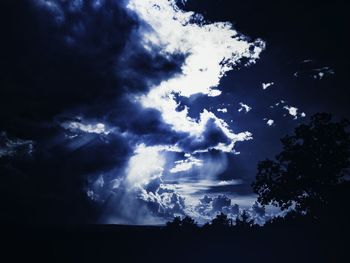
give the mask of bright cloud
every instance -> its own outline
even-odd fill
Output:
[[[188,159],[175,162],[175,167],[173,167],[170,171],[170,173],[177,173],[181,172],[188,171],[195,167],[199,167],[203,166],[203,161],[192,156],[191,155]]]
[[[101,123],[84,123],[73,121],[71,122],[66,122],[62,124],[62,127],[73,132],[77,132],[78,131],[87,133],[100,134],[108,135],[111,131],[107,129],[105,124]]]
[[[165,152],[177,152],[180,150],[175,147],[167,146],[146,146],[143,144],[137,146],[132,157],[129,160],[126,170],[126,181],[128,186],[132,188],[145,186],[153,180],[162,177],[166,160]]]
[[[222,78],[236,66],[243,63],[247,65],[254,64],[265,47],[265,43],[259,39],[254,42],[249,42],[246,38],[235,31],[230,23],[206,23],[202,17],[190,12],[183,11],[178,8],[175,0],[128,0],[127,9],[139,18],[140,23],[133,35],[133,42],[136,35],[145,51],[151,54],[158,54],[171,60],[173,56],[181,55],[184,59],[179,72],[171,77],[155,85],[149,84],[147,93],[138,93],[133,97],[142,107],[159,111],[162,121],[170,127],[175,133],[180,134],[186,143],[194,146],[185,155],[183,140],[174,143],[175,146],[137,144],[125,167],[123,180],[117,180],[113,186],[116,191],[125,187],[128,193],[136,193],[139,199],[154,204],[158,212],[174,214],[185,211],[189,215],[199,201],[196,192],[214,187],[225,187],[240,183],[235,181],[218,181],[217,176],[222,173],[227,166],[225,153],[235,153],[235,142],[251,140],[253,135],[248,131],[237,133],[233,132],[227,123],[210,110],[203,108],[196,117],[189,116],[190,105],[180,105],[178,99],[198,96],[217,97],[222,94],[219,85]],[[170,177],[174,180],[178,179],[179,173],[194,170],[200,179],[176,184],[166,184],[163,179]],[[212,133],[220,139],[215,139],[209,144],[204,143]],[[207,154],[211,150],[217,150],[221,155],[215,158]],[[184,154],[184,159],[173,163],[173,159],[180,154]],[[248,113],[252,108],[242,102],[241,106]],[[229,110],[222,105],[218,112],[225,113]]]
[[[247,113],[251,111],[252,109],[253,108],[248,105],[241,102],[240,104],[239,102],[240,108],[239,107],[238,112],[243,112]]]
[[[217,109],[218,112],[227,113],[228,112],[227,108],[223,108],[221,109]]]
[[[268,126],[273,126],[275,122],[275,121],[271,119],[268,119],[270,120],[266,120],[268,121],[266,122]]]
[[[269,82],[271,83],[262,83],[262,87],[264,91],[265,90],[274,85],[274,82]]]
[[[284,106],[283,108],[288,111],[288,113],[296,119],[298,118],[298,108],[290,106]]]
[[[131,0],[127,7],[137,14],[146,24],[138,29],[142,39],[142,43],[146,50],[152,51],[156,49],[165,56],[176,54],[184,54],[186,58],[181,69],[181,73],[163,82],[159,85],[151,88],[150,93],[137,97],[141,104],[146,108],[153,108],[159,110],[165,123],[169,124],[175,132],[185,132],[196,138],[202,135],[209,120],[213,119],[228,137],[234,141],[244,137],[233,133],[225,122],[214,115],[215,114],[204,109],[197,120],[188,116],[189,109],[185,107],[182,111],[177,111],[178,105],[174,94],[188,98],[196,94],[201,94],[212,97],[221,95],[221,91],[217,89],[222,77],[243,59],[248,59],[248,64],[255,63],[265,46],[264,42],[260,40],[251,43],[247,41],[233,29],[231,23],[219,23],[205,24],[200,16],[196,16],[191,12],[185,12],[179,9],[174,0]],[[219,148],[232,151],[234,147],[230,145],[219,146]]]

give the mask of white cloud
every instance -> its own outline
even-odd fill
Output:
[[[196,194],[207,190],[213,187],[222,186],[238,185],[242,184],[242,180],[234,180],[224,181],[207,179],[197,180],[190,180],[182,179],[181,181],[180,179],[178,184],[163,184],[163,186],[167,188],[175,191],[185,197],[186,200],[192,197]],[[199,201],[197,198],[195,202]]]
[[[216,89],[211,89],[208,93],[207,95],[210,97],[216,97],[221,95],[222,93],[220,90]]]
[[[274,85],[274,82],[269,82],[271,83],[262,83],[262,87],[264,91],[265,90]]]
[[[219,180],[218,185],[221,186],[227,186],[234,185],[238,185],[242,183],[240,180],[236,180],[232,179],[234,180],[230,180],[224,181],[226,180],[220,181]]]
[[[335,74],[334,70],[329,67],[325,67],[321,68],[315,69],[312,71],[314,72],[313,77],[315,79],[321,80],[328,75],[332,75]]]
[[[175,165],[170,171],[170,173],[177,173],[181,172],[188,171],[195,167],[199,167],[203,166],[203,161],[192,156],[191,156],[184,160],[177,161],[176,160]]]
[[[268,126],[273,126],[275,122],[275,121],[271,119],[268,119],[270,120],[266,120],[268,121],[266,122]]]
[[[306,59],[301,62],[302,63],[309,63],[314,61],[311,59]]]
[[[242,112],[244,111],[246,113],[250,112],[252,109],[253,108],[248,105],[241,102],[240,104],[239,102],[240,108],[239,107],[238,112]]]
[[[83,123],[75,121],[70,121],[72,122],[66,122],[61,125],[64,129],[70,130],[72,132],[76,132],[78,131],[87,133],[100,134],[108,135],[111,131],[108,129],[107,129],[105,124],[101,123]]]
[[[217,109],[218,112],[227,113],[228,112],[227,108],[223,108],[221,109]]]
[[[297,119],[298,117],[298,108],[290,106],[284,106],[283,108],[288,111],[289,114],[295,118],[293,119]]]
[[[130,158],[125,172],[126,174],[126,183],[130,188],[141,187],[145,186],[153,180],[157,178],[161,178],[164,171],[164,167],[166,163],[166,159],[165,152],[177,152],[180,150],[175,147],[163,145],[161,146],[147,146],[142,144],[137,146],[132,157]]]
[[[298,78],[299,77],[305,77],[305,76],[313,78],[315,80],[321,80],[330,75],[334,75],[335,73],[335,71],[331,68],[327,66],[323,67],[311,69],[304,71],[297,71],[294,73],[294,77]],[[304,63],[306,63],[313,62],[310,60],[305,60],[308,61]]]
[[[152,87],[148,94],[137,97],[138,101],[146,108],[153,108],[160,111],[164,122],[170,125],[174,131],[187,133],[196,138],[200,137],[203,133],[208,120],[213,119],[228,137],[234,141],[243,136],[232,133],[225,122],[206,110],[201,113],[198,120],[188,116],[189,109],[185,107],[181,112],[177,110],[178,106],[174,94],[188,98],[196,94],[201,94],[212,97],[221,95],[221,91],[217,89],[222,77],[244,58],[248,58],[248,64],[255,63],[265,46],[264,42],[260,40],[250,43],[235,31],[230,23],[201,23],[199,16],[194,16],[194,12],[186,12],[179,9],[174,0],[131,0],[128,5],[129,9],[137,14],[146,24],[137,29],[144,47],[151,52],[156,49],[164,56],[175,54],[184,54],[186,58],[181,68],[181,73],[163,82],[159,85]],[[216,148],[232,151],[234,146],[230,145],[220,145]],[[195,19],[199,23],[193,23]]]

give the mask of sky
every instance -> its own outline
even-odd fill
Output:
[[[24,0],[1,2],[1,31],[4,37],[1,43],[0,139],[1,203],[6,212],[7,220],[31,223],[85,223],[149,225],[162,224],[176,216],[190,216],[200,223],[204,223],[222,211],[233,218],[244,209],[260,224],[280,212],[276,208],[259,206],[250,186],[255,176],[258,162],[275,156],[281,149],[280,139],[317,112],[330,112],[337,118],[349,117],[346,67],[348,49],[345,1],[285,1],[281,3],[272,1],[188,0],[177,1],[173,0]]]

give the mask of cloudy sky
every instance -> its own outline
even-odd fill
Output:
[[[264,1],[198,0],[24,0],[1,2],[1,55],[0,132],[1,202],[7,212],[8,220],[22,220],[26,222],[40,222],[144,224],[161,224],[177,215],[189,215],[202,223],[223,211],[233,217],[245,208],[258,222],[262,222],[278,211],[269,207],[265,210],[257,205],[250,185],[254,178],[258,161],[273,157],[280,149],[280,139],[317,112],[331,112],[337,117],[349,117],[345,70],[347,50],[346,21],[343,1],[313,1],[273,3]]]

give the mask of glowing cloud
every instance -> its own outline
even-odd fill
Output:
[[[270,120],[266,120],[268,121],[266,122],[269,127],[270,125],[270,127],[274,125],[275,121],[271,119],[268,119]]]
[[[192,156],[191,155],[188,159],[175,162],[176,165],[170,171],[170,173],[177,173],[186,171],[190,170],[194,167],[199,167],[203,166],[203,161]]]
[[[239,108],[238,112],[243,112],[247,113],[251,111],[252,109],[253,108],[248,105],[241,102],[240,104],[240,108]]]
[[[274,82],[269,82],[271,83],[262,83],[262,87],[264,91],[265,90],[274,85]]]
[[[146,146],[143,144],[138,145],[134,151],[134,155],[130,158],[126,170],[126,183],[129,188],[141,187],[146,185],[156,178],[159,178],[163,175],[164,167],[166,163],[166,158],[163,152],[170,151],[175,152],[179,151],[177,148],[168,146]]]
[[[221,109],[217,109],[218,112],[227,113],[228,112],[227,108],[223,108]]]
[[[86,123],[77,122],[71,121],[73,122],[67,122],[62,124],[62,127],[73,132],[79,131],[81,132],[97,134],[101,134],[108,135],[110,132],[111,131],[107,129],[105,124],[101,123],[93,123],[95,124],[88,123],[84,124]]]
[[[188,98],[196,94],[200,94],[212,97],[221,95],[221,91],[217,89],[222,77],[243,59],[248,60],[247,64],[255,63],[266,44],[261,39],[251,43],[233,29],[231,23],[215,23],[209,24],[205,23],[202,17],[190,12],[186,12],[179,9],[174,0],[131,0],[128,5],[129,9],[137,14],[144,23],[138,30],[141,37],[144,48],[152,52],[158,52],[165,56],[177,54],[184,54],[186,58],[181,68],[181,73],[170,79],[163,81],[160,85],[151,87],[150,92],[137,98],[145,108],[154,108],[161,112],[164,122],[171,126],[174,131],[187,133],[195,138],[202,136],[208,121],[212,118],[228,137],[235,142],[246,138],[240,134],[234,134],[225,122],[217,117],[211,112],[204,109],[197,120],[188,116],[189,109],[185,107],[182,111],[177,111],[178,105],[174,94]],[[218,145],[223,151],[233,151],[233,144],[228,145]]]
[[[298,118],[298,108],[290,106],[284,106],[283,108],[288,111],[288,113],[296,119]]]

